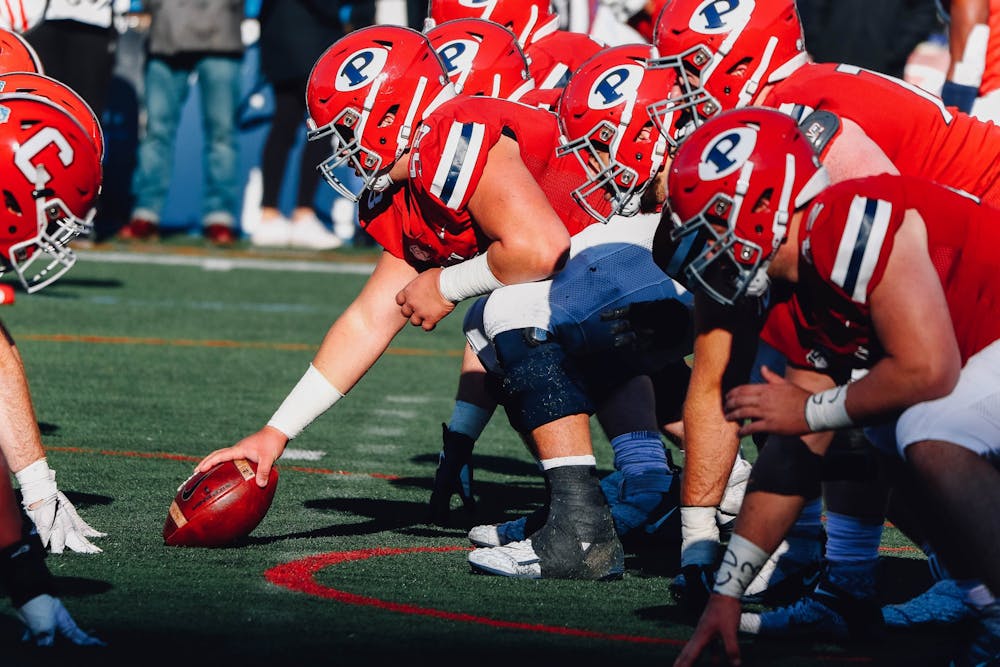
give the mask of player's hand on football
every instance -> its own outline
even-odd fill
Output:
[[[724,406],[725,418],[730,421],[740,422],[749,419],[750,421],[742,425],[739,431],[740,437],[760,432],[782,435],[802,435],[810,431],[805,419],[805,408],[810,392],[788,381],[763,365],[762,374],[767,383],[742,385],[731,390],[726,394]]]
[[[421,327],[427,331],[433,330],[438,322],[454,310],[456,305],[442,296],[439,287],[439,276],[442,269],[434,268],[421,273],[397,294],[396,301],[403,316],[407,318],[412,325]]]
[[[57,637],[61,637],[78,646],[106,646],[105,642],[81,630],[59,599],[45,594],[33,598],[17,609],[17,615],[26,627],[22,640],[42,647],[53,646]]]
[[[106,534],[93,528],[82,519],[69,499],[57,488],[54,470],[49,469],[45,459],[41,459],[15,474],[20,484],[24,509],[34,524],[43,545],[53,553],[61,553],[66,549],[81,553],[100,553],[102,550],[87,538],[102,537]]]
[[[741,608],[739,599],[717,594],[712,594],[692,636],[674,663],[674,667],[687,667],[695,664],[702,653],[716,638],[721,639],[728,664],[741,665],[740,653],[737,637]]]
[[[197,474],[206,472],[219,463],[239,459],[246,459],[257,463],[256,483],[262,488],[267,486],[269,475],[274,462],[281,456],[288,441],[287,435],[270,426],[266,426],[257,432],[243,439],[231,447],[216,450],[204,458],[196,467]]]

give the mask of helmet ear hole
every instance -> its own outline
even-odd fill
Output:
[[[23,215],[22,209],[18,203],[16,198],[10,190],[3,190],[4,203],[7,211],[15,215],[19,216]]]
[[[761,195],[754,204],[752,208],[752,213],[762,213],[770,211],[771,209],[770,205],[773,194],[773,188],[767,188]],[[758,233],[763,232],[762,228],[758,225]]]

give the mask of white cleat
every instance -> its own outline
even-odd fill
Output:
[[[496,547],[523,540],[527,537],[525,533],[526,529],[527,517],[521,518],[499,524],[490,524],[474,526],[468,533],[468,539],[475,545],[481,547]]]
[[[469,553],[468,559],[471,567],[475,570],[491,574],[515,578],[536,579],[542,578],[540,559],[534,550],[530,538],[522,541],[509,543],[508,545],[477,549]]]

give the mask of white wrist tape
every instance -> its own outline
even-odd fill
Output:
[[[22,503],[27,508],[39,501],[56,495],[58,491],[55,481],[54,471],[49,469],[46,458],[42,458],[14,474],[19,483],[23,498]]]
[[[682,543],[681,544],[681,566],[694,565],[709,565],[715,563],[718,553],[720,535],[716,519],[716,507],[682,506],[680,510]]]
[[[848,414],[846,409],[847,385],[839,385],[839,386],[820,392],[811,395],[807,400],[805,408],[805,419],[811,431],[815,432],[840,429],[850,427],[855,424]]]
[[[728,546],[716,575],[713,592],[719,594],[740,599],[751,582],[755,579],[761,568],[768,558],[769,554],[756,545],[737,534],[733,534],[730,539]]]
[[[344,395],[331,384],[320,371],[310,364],[308,369],[277,410],[267,424],[285,434],[290,440],[294,438],[312,422],[327,410]]]
[[[439,291],[446,300],[456,303],[470,297],[484,295],[505,285],[495,277],[489,266],[486,251],[472,258],[451,266],[443,268],[439,275]]]

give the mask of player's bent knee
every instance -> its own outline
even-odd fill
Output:
[[[495,336],[494,343],[503,371],[501,386],[505,406],[512,423],[519,431],[526,432],[566,416],[576,414],[592,414],[594,409],[582,386],[581,381],[570,370],[566,354],[557,343],[545,339],[545,332],[531,329],[504,332]]]
[[[747,488],[748,493],[758,491],[791,496],[801,496],[807,499],[818,497],[821,492],[822,470],[822,457],[808,448],[801,438],[780,436],[769,438],[766,446],[762,448],[750,475]]]

